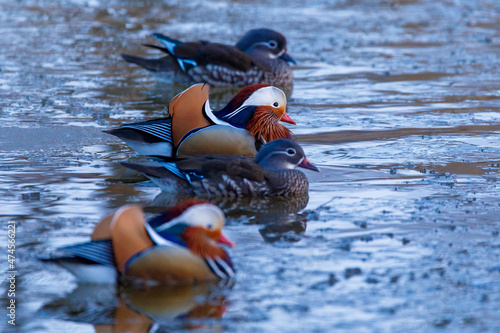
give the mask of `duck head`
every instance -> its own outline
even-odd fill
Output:
[[[307,159],[301,146],[292,140],[284,139],[279,139],[268,143],[260,149],[254,161],[268,171],[278,171],[290,169],[295,169],[296,167],[300,167],[319,172],[319,169]]]
[[[236,245],[221,232],[224,225],[225,219],[224,213],[216,206],[202,200],[192,199],[183,202],[175,206],[161,215],[157,217],[157,221],[163,221],[168,220],[169,222],[163,224],[153,221],[149,224],[156,225],[155,231],[165,238],[176,237],[183,241],[192,252],[203,257],[217,257],[226,258],[228,254],[217,244],[224,244],[232,247]]]
[[[297,63],[287,52],[286,45],[286,39],[283,35],[276,31],[269,29],[261,28],[263,29],[252,29],[245,34],[236,45],[237,48],[249,55],[255,59],[279,59],[288,62]]]
[[[291,119],[286,112],[286,96],[283,91],[276,87],[264,84],[256,84],[243,87],[224,108],[215,113],[218,118],[228,122],[234,126],[244,128],[257,138],[262,139],[267,142],[281,138],[292,138],[292,134],[290,130],[279,122],[281,121],[296,125],[296,122]]]

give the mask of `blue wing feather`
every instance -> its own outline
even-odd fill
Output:
[[[183,44],[183,42],[174,39],[159,33],[153,33],[153,36],[156,38],[165,45],[166,48],[171,54],[175,56],[174,50],[175,46],[180,45],[178,44]]]
[[[79,259],[86,259],[98,264],[110,266],[115,266],[115,262],[114,253],[111,240],[103,240],[99,241],[93,241],[62,247],[57,249],[58,255],[49,260],[64,260]]]
[[[172,123],[171,118],[164,118],[142,122],[127,124],[121,126],[121,128],[128,128],[141,131],[161,139],[167,142],[172,143]]]
[[[175,162],[167,162],[157,161],[157,162],[170,172],[180,178],[190,183],[192,182],[188,173],[186,173],[178,168]]]
[[[180,57],[175,53],[174,48],[178,45],[184,43],[159,33],[155,33],[152,35],[163,43],[165,47],[171,55],[175,57],[182,71],[186,72],[190,69],[197,66],[196,61],[192,59]]]

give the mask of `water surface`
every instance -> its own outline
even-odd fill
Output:
[[[17,221],[17,328],[23,332],[84,332],[122,330],[275,332],[500,331],[500,240],[498,236],[500,209],[500,150],[498,140],[500,125],[500,7],[497,1],[383,1],[168,1],[31,0],[19,2],[0,2],[0,218],[6,238],[7,220]],[[61,245],[86,240],[99,218],[123,204],[133,202],[144,204],[148,213],[157,212],[181,198],[163,194],[144,179],[120,166],[118,162],[136,155],[128,146],[101,131],[128,122],[165,116],[169,99],[186,87],[163,82],[121,59],[119,53],[154,56],[159,54],[140,45],[152,42],[151,32],[160,32],[182,40],[236,41],[248,29],[268,26],[284,33],[289,40],[289,52],[297,61],[294,89],[288,89],[288,112],[298,124],[293,130],[309,158],[323,169],[320,174],[308,172],[311,188],[308,198],[213,200],[228,214],[226,232],[238,245],[230,250],[238,272],[235,284],[145,291],[76,285],[71,275],[56,266],[43,264],[35,259]],[[225,104],[235,91],[214,91],[211,100],[213,108]],[[7,295],[1,294],[2,304],[7,304]]]

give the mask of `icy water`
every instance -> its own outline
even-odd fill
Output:
[[[16,223],[16,329],[21,332],[203,331],[254,332],[500,332],[500,144],[500,3],[494,0],[460,1],[403,0],[273,1],[171,1],[29,0],[0,2],[0,219],[2,223],[2,272],[7,271],[7,222]],[[78,286],[68,272],[35,259],[59,246],[85,240],[101,217],[124,203],[139,202],[152,214],[180,199],[163,193],[139,176],[124,169],[117,163],[136,154],[120,141],[100,131],[125,123],[164,116],[169,100],[185,87],[162,82],[121,59],[119,53],[156,56],[140,44],[153,41],[149,34],[156,31],[183,40],[201,39],[235,42],[248,28],[271,27],[287,35],[290,54],[296,59],[294,88],[289,90],[288,114],[299,124],[293,128],[309,159],[321,167],[322,173],[307,173],[311,183],[309,197],[279,200],[218,200],[228,216],[226,234],[238,244],[230,252],[238,272],[234,285],[206,285],[173,289],[134,290],[97,286]],[[235,91],[213,91],[212,106],[225,104]],[[1,307],[8,306],[6,273],[2,273]],[[0,323],[1,331],[11,328],[4,313]]]

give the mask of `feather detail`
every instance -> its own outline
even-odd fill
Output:
[[[292,134],[290,130],[285,126],[279,123],[280,119],[269,107],[261,106],[255,109],[253,116],[248,122],[246,128],[252,135],[259,139],[261,138],[268,142],[281,138],[286,139],[292,139]]]
[[[233,111],[238,109],[245,101],[249,99],[252,94],[259,89],[269,86],[268,84],[252,84],[254,85],[249,85],[241,89],[231,100],[224,108],[219,111],[219,112],[224,111]]]
[[[170,208],[163,213],[159,215],[154,217],[148,221],[148,224],[152,226],[155,229],[159,228],[159,227],[184,213],[187,209],[195,205],[207,203],[207,201],[199,199],[188,199]]]
[[[216,242],[201,228],[197,227],[188,227],[184,232],[181,237],[185,242],[190,251],[202,257],[207,258],[214,258],[219,257],[224,259],[228,259],[228,255],[222,247],[218,246]]]
[[[209,120],[204,115],[202,111],[209,96],[209,87],[204,84],[196,84],[175,96],[169,103],[169,114],[172,119],[172,141],[175,147],[179,145],[183,137],[192,130],[205,127],[211,124]]]

